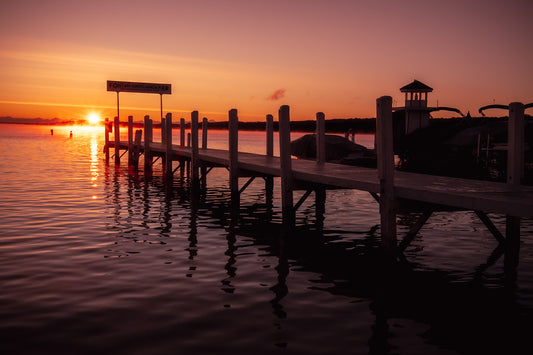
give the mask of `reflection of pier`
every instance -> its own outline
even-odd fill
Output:
[[[424,204],[424,213],[400,245],[403,250],[435,210],[443,206],[474,211],[497,239],[505,247],[510,264],[516,264],[520,238],[520,217],[533,217],[533,188],[521,185],[519,177],[523,174],[523,148],[524,104],[516,103],[510,104],[509,134],[510,142],[515,149],[509,150],[508,168],[509,174],[508,183],[501,183],[408,173],[394,170],[392,139],[392,98],[384,97],[377,100],[377,123],[376,144],[378,156],[378,169],[328,163],[324,162],[324,114],[317,114],[317,161],[291,159],[290,146],[289,106],[282,106],[279,111],[280,158],[273,156],[272,116],[267,116],[267,155],[238,152],[238,127],[237,110],[229,111],[229,151],[207,148],[207,120],[203,120],[201,146],[199,142],[198,111],[192,112],[190,144],[186,144],[184,118],[180,123],[180,143],[174,145],[172,141],[172,117],[169,113],[162,121],[162,142],[153,142],[152,121],[146,115],[143,141],[141,129],[133,133],[132,118],[129,122],[128,141],[120,141],[119,122],[116,117],[114,124],[114,141],[109,140],[110,126],[106,124],[106,157],[109,161],[109,148],[115,148],[115,163],[120,163],[121,150],[128,151],[129,163],[138,167],[139,157],[144,154],[144,168],[150,170],[154,158],[163,158],[165,176],[170,177],[179,169],[183,172],[186,167],[193,184],[205,183],[205,177],[213,167],[222,167],[228,169],[232,206],[239,206],[239,195],[258,177],[264,177],[268,196],[274,177],[280,177],[283,222],[288,225],[294,224],[296,210],[311,193],[315,191],[317,215],[323,213],[327,189],[356,189],[371,192],[380,203],[382,245],[392,248],[397,248],[396,229],[396,219],[399,201],[413,201]],[[508,215],[505,233],[501,233],[493,224],[487,215],[488,211]],[[300,201],[293,203],[293,192],[296,188],[306,190]],[[250,178],[243,186],[239,187],[239,177]],[[175,161],[179,162],[176,168],[172,165]]]

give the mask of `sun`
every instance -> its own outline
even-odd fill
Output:
[[[95,113],[90,113],[87,118],[87,122],[90,124],[98,124],[100,122],[100,118],[99,114]]]

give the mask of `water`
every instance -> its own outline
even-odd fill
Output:
[[[498,244],[474,214],[469,212],[435,213],[405,253],[408,262],[388,269],[379,252],[379,207],[368,193],[353,191],[328,191],[323,231],[316,228],[312,194],[297,213],[297,230],[285,233],[280,226],[279,180],[275,182],[272,209],[265,205],[263,180],[255,180],[242,195],[239,223],[233,224],[229,207],[228,174],[225,169],[213,169],[207,177],[207,189],[194,197],[187,184],[176,177],[171,187],[164,183],[160,162],[155,163],[153,175],[129,173],[127,164],[105,166],[102,129],[75,127],[54,127],[54,136],[46,126],[0,125],[0,353],[5,354],[96,354],[172,354],[177,353],[286,354],[391,354],[530,353],[533,315],[533,220],[524,220],[520,263],[515,276],[504,272],[502,257],[485,270],[478,271]],[[241,132],[241,150],[264,152],[263,132]],[[227,147],[226,132],[210,132],[210,147]],[[371,136],[356,136],[357,141],[371,146]],[[498,227],[503,230],[504,217],[492,215]],[[399,231],[405,232],[408,219],[401,216]]]

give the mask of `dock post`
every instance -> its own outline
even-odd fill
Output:
[[[325,114],[322,112],[316,112],[316,158],[317,164],[322,165],[326,162],[325,125]],[[325,212],[326,193],[326,189],[323,187],[316,187],[315,190],[315,206],[316,224],[318,229],[323,229],[324,216]]]
[[[377,165],[380,184],[380,195],[379,199],[381,223],[381,243],[387,248],[395,248],[397,243],[396,228],[396,217],[394,193],[394,167],[393,134],[392,111],[392,98],[389,96],[384,96],[377,99],[376,139]]]
[[[273,116],[269,114],[266,117],[266,155],[269,156],[273,156]]]
[[[512,188],[519,187],[524,175],[524,149],[525,143],[524,132],[525,128],[524,111],[524,105],[518,102],[514,102],[509,105],[508,138],[507,177],[507,184]],[[506,242],[504,266],[507,270],[513,270],[518,266],[519,260],[520,238],[520,225],[521,221],[520,217],[506,215]]]
[[[266,117],[266,155],[269,157],[273,157],[274,151],[273,126],[274,126],[273,121],[273,115],[269,114]],[[272,211],[273,202],[273,198],[274,176],[267,176],[264,178],[265,182],[265,202],[267,206],[268,211]]]
[[[104,147],[105,159],[107,165],[109,162],[109,137],[110,129],[109,118],[106,117],[105,120],[105,143]]]
[[[185,120],[184,118],[180,118],[180,147],[185,147]],[[179,158],[180,166],[180,178],[183,179],[185,175],[185,159],[183,158]]]
[[[199,152],[198,121],[198,111],[193,111],[191,114],[191,156],[191,176],[193,184],[198,183],[199,175],[199,163],[198,156]]]
[[[129,115],[131,116],[128,116],[128,165],[132,164],[134,159],[133,158],[133,116]]]
[[[185,147],[185,120],[186,119],[182,118],[180,120],[180,145],[181,147]]]
[[[165,145],[166,139],[166,129],[167,131],[166,119],[162,117],[161,120],[161,142],[164,146]]]
[[[153,139],[152,122],[148,115],[145,115],[144,118],[144,168],[145,172],[149,170],[151,168],[152,162],[152,157],[150,145],[151,144]]]
[[[136,171],[138,170],[141,142],[142,134],[142,130],[139,129],[135,131],[135,136],[133,145],[132,150],[132,155],[131,153],[132,160],[129,161],[130,165],[132,165]]]
[[[230,186],[232,206],[238,209],[240,204],[240,196],[238,182],[239,173],[238,156],[238,115],[237,109],[231,109],[229,112],[229,120],[228,124],[229,136],[229,160]]]
[[[316,159],[318,164],[324,164],[326,160],[326,156],[325,133],[325,114],[319,111],[316,115]]]
[[[207,142],[208,136],[208,120],[205,116],[202,120],[202,143],[201,148],[203,149],[207,149],[207,148],[208,140]]]
[[[165,160],[165,168],[167,177],[172,177],[172,162],[173,158],[172,145],[172,113],[167,113],[165,121],[166,125],[166,129],[162,129],[162,132],[165,131],[165,145],[166,149]]]
[[[119,122],[119,118],[118,116],[114,118],[114,136],[115,156],[115,164],[120,164],[120,133]]]
[[[281,190],[282,196],[282,208],[283,224],[287,226],[293,226],[295,223],[295,212],[293,202],[293,181],[291,155],[290,140],[290,109],[288,105],[282,105],[279,110],[279,133],[280,155]]]
[[[203,150],[207,149],[208,140],[208,120],[205,116],[202,120],[202,144],[201,149]],[[205,189],[207,183],[206,179],[207,171],[205,164],[200,164],[201,178],[201,187]]]

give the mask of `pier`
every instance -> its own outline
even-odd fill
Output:
[[[331,163],[325,162],[325,115],[319,112],[316,116],[317,160],[292,159],[290,147],[290,106],[281,106],[278,113],[280,156],[273,156],[273,115],[266,115],[266,155],[238,151],[238,113],[236,109],[228,111],[228,150],[223,150],[208,148],[208,121],[204,119],[200,130],[197,110],[191,113],[191,133],[185,140],[185,119],[180,119],[180,142],[172,142],[173,121],[170,112],[161,121],[161,142],[153,142],[153,121],[146,115],[144,119],[144,130],[133,130],[133,117],[128,119],[128,141],[121,141],[119,120],[116,116],[112,126],[106,118],[104,155],[109,163],[110,151],[114,151],[115,164],[120,164],[121,157],[128,151],[128,164],[135,168],[139,167],[140,157],[144,155],[144,169],[149,171],[156,160],[162,159],[164,175],[170,180],[177,170],[186,171],[192,184],[206,184],[206,174],[214,168],[224,168],[228,170],[232,206],[240,206],[239,195],[257,178],[264,178],[266,190],[271,190],[275,178],[280,178],[283,224],[290,226],[295,223],[295,215],[300,205],[314,192],[317,217],[325,210],[326,191],[330,189],[355,189],[368,192],[378,201],[381,221],[381,239],[383,247],[401,252],[407,247],[433,212],[443,209],[472,210],[477,215],[500,244],[505,252],[506,266],[515,267],[518,262],[520,239],[520,218],[533,218],[533,186],[522,185],[520,180],[523,175],[524,159],[524,104],[512,102],[509,106],[509,124],[508,179],[505,183],[420,174],[395,170],[393,144],[392,97],[385,96],[377,99],[376,141],[377,169]],[[401,240],[397,238],[396,218],[405,202],[419,207],[420,216]],[[506,215],[506,229],[502,232],[492,222],[487,213],[496,213]],[[293,196],[293,190],[306,190],[301,199],[295,203]],[[247,178],[246,182],[240,187],[240,178]],[[114,140],[108,138],[113,130]]]

